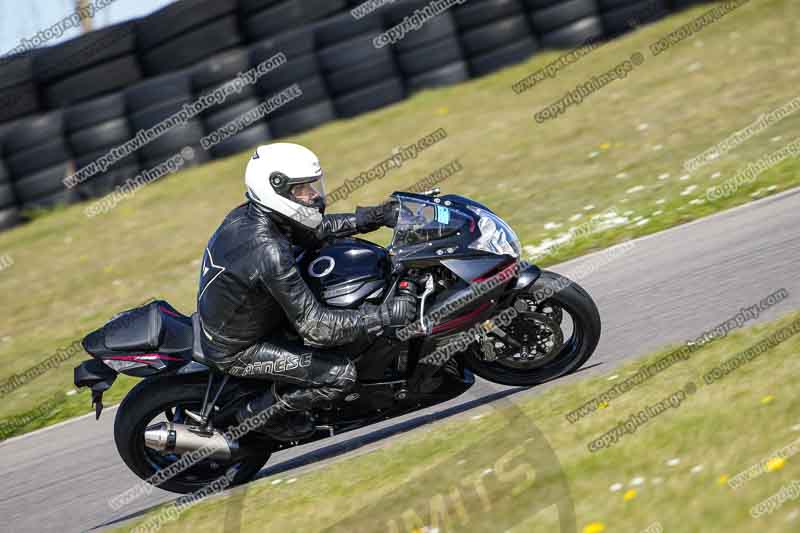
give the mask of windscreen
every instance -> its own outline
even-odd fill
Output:
[[[400,210],[393,237],[392,246],[396,253],[401,253],[405,249],[429,242],[448,238],[457,234],[461,231],[468,232],[471,219],[457,210],[436,203],[399,197],[400,205]]]

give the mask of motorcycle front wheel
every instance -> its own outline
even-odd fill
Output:
[[[516,316],[510,323],[499,327],[500,332],[489,333],[485,342],[472,344],[465,353],[465,364],[477,375],[492,382],[512,386],[530,386],[546,382],[572,372],[581,367],[593,353],[599,341],[601,332],[601,321],[597,307],[587,292],[576,283],[561,275],[544,270],[539,279],[523,294],[519,295],[513,305],[518,312]]]

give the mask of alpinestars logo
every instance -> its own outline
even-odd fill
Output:
[[[225,267],[215,264],[212,256],[209,248],[207,248],[203,258],[200,280],[201,290],[198,300],[202,299],[203,295],[208,287],[226,270]]]

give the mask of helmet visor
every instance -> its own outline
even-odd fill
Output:
[[[299,204],[308,207],[317,207],[325,205],[325,197],[324,176],[309,178],[309,180],[291,186],[289,190],[289,198]]]

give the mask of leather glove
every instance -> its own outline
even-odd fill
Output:
[[[384,327],[399,326],[404,326],[409,325],[416,319],[417,315],[416,300],[413,296],[401,294],[391,299],[380,306],[378,311],[380,316],[381,322]]]
[[[358,207],[355,212],[358,230],[363,232],[375,230],[382,226],[386,226],[391,228],[395,227],[399,213],[399,201],[393,198],[391,198],[384,203],[378,206],[370,207]]]
[[[417,307],[416,300],[412,295],[401,294],[391,299],[385,303],[379,306],[366,304],[361,308],[365,313],[365,320],[367,324],[367,329],[370,333],[377,334],[381,334],[389,328],[397,328],[411,325],[417,317]]]
[[[383,218],[383,225],[384,225],[390,228],[395,228],[399,215],[400,207],[400,203],[396,198],[391,198],[381,205]]]

